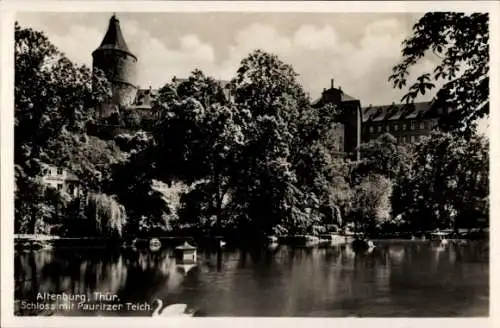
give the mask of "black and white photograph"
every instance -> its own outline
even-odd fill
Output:
[[[7,254],[2,246],[2,261],[11,256],[13,277],[13,317],[178,317],[403,318],[486,318],[490,316],[490,158],[490,55],[492,7],[482,5],[469,11],[390,10],[386,12],[306,11],[223,11],[132,11],[120,8],[98,11],[15,11],[12,23],[12,69],[12,83],[13,107],[2,107],[2,114],[12,113],[12,164],[2,160],[2,183],[12,180],[12,214],[1,221],[12,226],[12,254]],[[12,165],[12,177],[5,179],[5,165]]]

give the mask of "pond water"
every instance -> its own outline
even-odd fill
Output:
[[[225,249],[221,252],[199,252],[196,265],[177,265],[170,248],[156,252],[131,250],[111,251],[104,249],[63,249],[21,252],[15,255],[15,294],[17,315],[122,316],[151,316],[154,299],[162,299],[165,304],[185,303],[199,315],[212,316],[237,316],[398,317],[489,316],[489,248],[487,242],[471,242],[466,245],[451,243],[444,247],[425,242],[399,241],[379,241],[371,253],[355,254],[350,247],[293,248],[284,246],[273,249],[266,248],[254,250]],[[109,299],[97,302],[95,297],[110,295]],[[73,298],[86,297],[87,308],[81,305],[82,301]],[[105,304],[98,308],[91,308],[90,304]],[[111,309],[110,304],[120,305]],[[58,305],[51,309],[51,304]],[[52,296],[43,293],[57,294]]]

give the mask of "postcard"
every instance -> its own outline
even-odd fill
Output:
[[[3,2],[2,7],[2,253],[2,327],[117,325],[248,325],[395,325],[407,327],[426,325],[493,326],[493,256],[490,217],[496,206],[494,183],[495,121],[489,107],[498,108],[498,95],[489,92],[498,80],[498,4],[491,2],[389,2],[158,2],[39,2]]]

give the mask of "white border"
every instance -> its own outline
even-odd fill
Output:
[[[498,191],[494,182],[499,181],[500,165],[493,160],[500,157],[498,142],[500,123],[497,111],[499,107],[499,33],[500,29],[499,2],[493,1],[414,1],[410,2],[398,1],[306,2],[292,2],[280,1],[272,2],[226,1],[199,1],[195,2],[183,1],[168,2],[156,1],[12,1],[0,3],[1,42],[0,65],[1,77],[1,118],[0,123],[1,143],[1,237],[1,327],[86,327],[90,326],[133,327],[146,324],[150,327],[199,327],[207,325],[217,327],[231,327],[280,326],[285,327],[313,325],[317,328],[328,327],[374,326],[379,327],[438,327],[450,326],[454,328],[471,327],[494,327],[500,324],[495,318],[498,311],[496,276],[500,254],[495,237],[498,225],[495,214],[500,213]],[[13,39],[14,11],[35,12],[118,12],[239,12],[243,11],[260,12],[416,12],[437,11],[489,12],[490,16],[491,82],[490,109],[490,172],[491,222],[490,263],[490,317],[477,319],[380,319],[334,318],[330,319],[310,318],[203,318],[156,320],[152,318],[129,317],[125,318],[94,317],[90,318],[46,317],[13,317],[13,310],[13,242],[13,219],[14,215],[13,200],[14,173],[13,166],[13,75],[14,62]]]

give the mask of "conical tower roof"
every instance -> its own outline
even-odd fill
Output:
[[[114,13],[110,20],[109,25],[106,33],[98,49],[95,50],[104,49],[113,49],[120,50],[126,52],[135,57],[130,51],[126,43],[121,30],[119,21]]]

